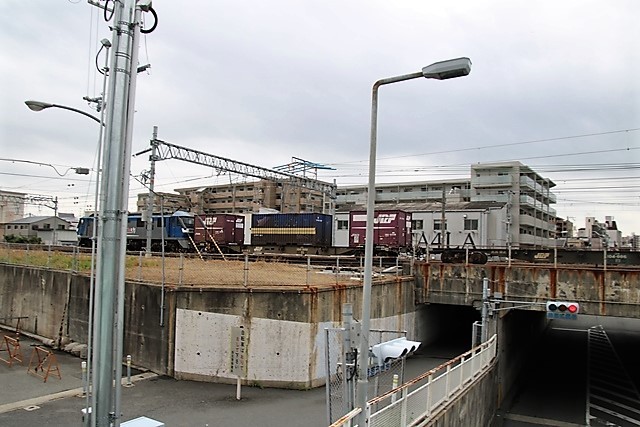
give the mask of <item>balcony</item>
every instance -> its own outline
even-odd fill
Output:
[[[509,195],[505,194],[483,194],[479,195],[475,195],[471,196],[471,200],[475,202],[477,201],[480,202],[496,202],[507,203],[509,198]]]
[[[474,177],[472,180],[472,188],[493,188],[508,187],[512,187],[514,180],[512,175],[493,175],[491,176],[486,176]]]

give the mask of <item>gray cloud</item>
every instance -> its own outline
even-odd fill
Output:
[[[638,169],[575,174],[555,165],[585,165],[597,163],[640,163],[640,150],[585,155],[579,153],[640,147],[638,131],[492,148],[483,147],[640,127],[640,87],[637,77],[640,67],[640,31],[635,22],[640,6],[635,0],[595,1],[460,1],[453,4],[418,1],[349,1],[297,2],[284,0],[271,2],[154,2],[159,18],[158,29],[141,40],[140,63],[151,63],[151,71],[139,75],[136,102],[134,152],[147,147],[153,125],[158,125],[161,139],[232,159],[268,167],[288,162],[292,156],[334,165],[337,170],[322,172],[322,177],[343,184],[365,182],[369,143],[371,86],[376,79],[417,71],[433,61],[468,55],[474,63],[470,77],[442,82],[414,80],[380,89],[379,134],[379,181],[430,179],[467,175],[471,162],[521,159],[558,183],[558,214],[574,217],[582,225],[584,216],[614,215],[625,233],[640,232],[640,221],[635,217],[640,201]],[[0,2],[0,89],[0,147],[4,158],[22,158],[62,165],[92,165],[95,160],[96,124],[62,110],[31,113],[22,102],[32,97],[90,111],[80,98],[99,94],[102,78],[93,71],[98,40],[111,37],[99,11],[85,3],[58,0]],[[73,197],[92,198],[90,181],[81,179],[69,188],[66,181],[1,175],[3,189],[28,189],[31,193],[58,194],[71,211],[91,202],[72,204]],[[212,174],[210,170],[169,160],[158,167],[158,184],[165,190],[182,186],[184,180]],[[570,194],[570,184],[597,187],[597,182],[568,180],[598,175],[604,184],[619,183],[620,191],[604,190]],[[2,172],[41,175],[45,170],[2,162]],[[149,167],[144,157],[132,160],[132,174]],[[230,179],[214,177],[188,183],[198,185]],[[461,165],[441,176],[444,166]],[[627,175],[632,180],[604,180]],[[141,185],[131,183],[134,193]]]

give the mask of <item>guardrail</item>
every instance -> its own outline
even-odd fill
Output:
[[[459,356],[445,363],[382,395],[369,400],[365,409],[369,427],[410,426],[424,423],[444,405],[464,391],[470,383],[491,367],[496,354],[497,338],[495,334],[487,341]],[[361,410],[356,408],[335,422],[329,427],[357,427],[357,417]]]

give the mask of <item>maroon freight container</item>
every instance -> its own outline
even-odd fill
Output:
[[[374,245],[396,249],[410,247],[412,243],[411,224],[411,214],[401,210],[374,210]],[[364,247],[366,234],[366,211],[351,211],[349,217],[349,247]]]
[[[241,245],[244,243],[244,234],[245,220],[244,216],[229,214],[218,214],[216,215],[200,215],[195,217],[194,236],[194,242],[200,247],[213,244],[214,239],[218,246]]]

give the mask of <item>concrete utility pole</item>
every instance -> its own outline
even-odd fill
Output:
[[[440,248],[445,248],[446,223],[446,196],[444,184],[443,184],[441,200],[441,225],[440,227],[441,231]]]
[[[131,148],[135,94],[135,83],[137,75],[137,54],[139,41],[141,12],[150,10],[151,1],[122,0],[110,3],[113,7],[111,65],[108,92],[105,98],[110,100],[106,109],[104,152],[102,171],[101,199],[99,216],[97,265],[96,272],[96,300],[94,329],[93,362],[93,391],[91,410],[91,425],[101,427],[120,426],[120,395],[122,368],[122,345],[124,310],[124,295],[126,236]]]
[[[155,165],[157,158],[157,153],[158,141],[157,143],[158,126],[153,126],[153,133],[151,142],[150,168],[149,177],[149,189],[146,214],[146,242],[145,257],[151,257],[152,234],[153,226],[153,218],[154,200],[155,194],[154,190],[155,174]]]

